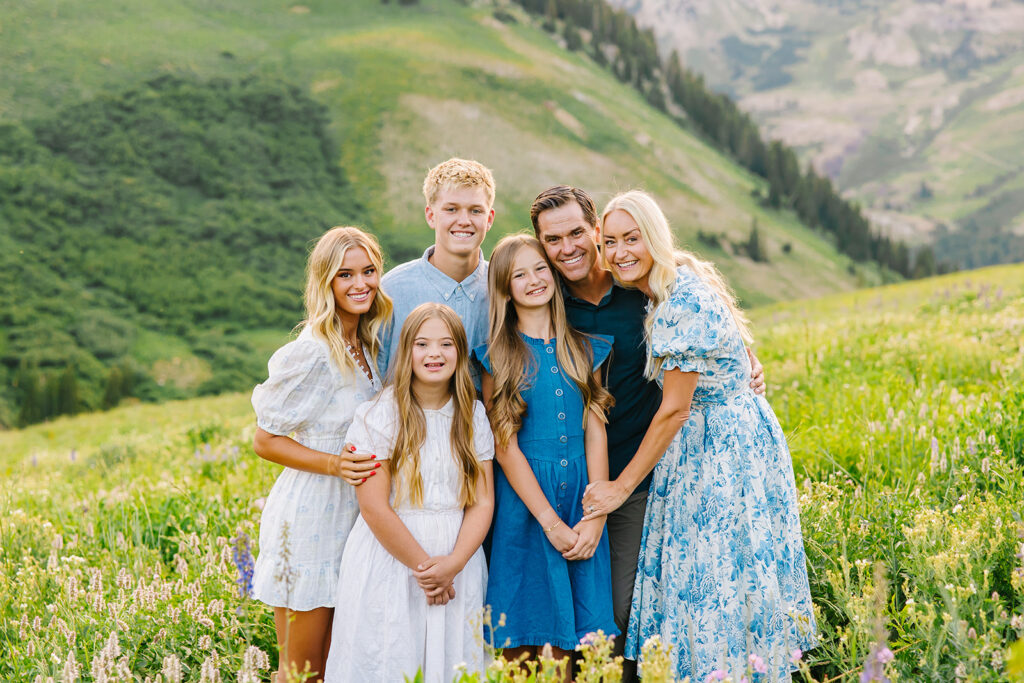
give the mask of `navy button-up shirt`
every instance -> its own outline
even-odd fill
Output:
[[[647,352],[644,324],[648,299],[641,291],[613,284],[597,305],[575,297],[563,286],[567,318],[571,325],[583,332],[614,337],[613,350],[607,369],[607,388],[616,400],[609,414],[607,427],[609,474],[612,480],[619,475],[635,454],[661,402],[661,390],[656,382],[648,382],[644,376]],[[650,475],[637,487],[638,491],[647,490],[651,479]]]

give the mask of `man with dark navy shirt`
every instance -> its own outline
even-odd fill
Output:
[[[561,276],[568,322],[580,331],[614,337],[613,350],[606,371],[606,382],[616,402],[608,415],[607,436],[610,481],[618,476],[635,454],[661,402],[661,391],[657,383],[645,380],[646,348],[644,321],[647,298],[641,291],[619,286],[600,262],[598,251],[597,211],[593,201],[584,190],[563,185],[550,188],[538,195],[531,207],[531,218],[536,235],[551,262]],[[613,603],[616,624],[622,633],[615,642],[615,654],[622,655],[627,629],[650,480],[650,474],[619,508],[608,516],[607,525],[610,541]],[[765,391],[761,364],[752,356],[752,386],[759,394]],[[636,681],[636,662],[625,660],[623,683]]]

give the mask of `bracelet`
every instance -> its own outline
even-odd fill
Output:
[[[544,533],[548,533],[552,531],[556,528],[557,528],[560,523],[561,525],[561,521],[559,518],[552,526],[548,528],[544,528],[542,527]]]

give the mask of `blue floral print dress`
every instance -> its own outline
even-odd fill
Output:
[[[816,630],[806,568],[792,463],[782,430],[767,401],[749,388],[750,365],[741,335],[725,302],[695,273],[681,265],[670,297],[655,310],[648,351],[662,362],[659,384],[666,370],[700,373],[687,421],[656,466],[649,495],[626,644],[626,656],[636,658],[644,642],[655,634],[670,646],[676,677],[703,682],[716,668],[738,674],[746,670],[750,655],[759,655],[769,670],[755,681],[790,681],[790,651],[814,647]]]

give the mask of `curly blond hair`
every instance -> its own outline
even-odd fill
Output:
[[[433,205],[439,192],[443,189],[482,187],[485,191],[489,208],[493,206],[496,190],[494,179],[491,171],[477,161],[458,158],[451,158],[432,168],[428,173],[423,184],[423,194],[428,205]]]

